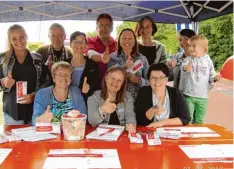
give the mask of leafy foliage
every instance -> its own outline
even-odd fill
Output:
[[[233,55],[233,14],[228,14],[230,15],[226,15],[212,19],[205,21],[201,22],[200,25],[200,33],[204,35],[208,38],[209,42],[209,54],[213,62],[216,69],[216,70],[220,70],[220,69],[227,58]]]
[[[91,32],[89,32],[87,33],[87,37],[96,37],[97,36],[97,32],[95,31]]]

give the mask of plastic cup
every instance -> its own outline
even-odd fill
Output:
[[[84,114],[80,114],[74,117],[75,116],[70,116],[66,114],[63,114],[62,117],[62,127],[65,141],[66,140],[71,141],[75,141],[84,139],[86,123],[87,116]]]

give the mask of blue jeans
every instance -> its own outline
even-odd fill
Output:
[[[21,125],[25,124],[24,120],[15,120],[9,115],[5,113],[4,112],[4,117],[5,125]],[[27,124],[31,124],[31,121],[27,123]]]

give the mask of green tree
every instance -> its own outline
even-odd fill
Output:
[[[136,25],[136,23],[134,22],[123,22],[123,23],[118,26],[117,26],[116,30],[116,34],[117,36],[116,38],[117,40],[120,33],[123,29],[128,28],[132,29],[134,32]]]
[[[96,37],[97,36],[97,32],[95,31],[91,32],[88,32],[87,35],[89,37]]]
[[[209,54],[213,62],[216,69],[216,70],[220,70],[220,69],[227,58],[233,55],[233,14],[228,14],[230,15],[226,15],[215,18],[201,22],[200,25],[200,33],[205,35],[209,41]]]
[[[158,31],[157,32],[154,36],[154,39],[162,43],[166,46],[166,49],[167,53],[171,51],[173,53],[171,54],[176,54],[178,51],[179,45],[177,39],[177,37],[176,28],[174,24],[157,24]]]

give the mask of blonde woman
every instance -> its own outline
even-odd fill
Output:
[[[33,115],[32,120],[33,118],[33,123],[34,125],[36,121],[39,122],[52,122],[50,121],[56,122],[60,121],[63,114],[68,112],[72,110],[78,110],[80,113],[87,114],[87,110],[86,107],[85,102],[81,93],[81,92],[77,86],[70,86],[72,79],[72,67],[69,63],[62,61],[53,64],[51,72],[54,84],[54,86],[52,86],[39,90],[37,94],[35,99]]]
[[[42,59],[41,55],[29,52],[26,47],[28,38],[26,33],[23,27],[19,25],[15,24],[8,29],[8,39],[9,49],[5,53],[1,54],[0,77],[0,88],[3,93],[3,109],[4,113],[5,125],[18,125],[32,122],[31,121],[32,114],[33,108],[33,104],[35,93],[42,85],[45,81],[45,73]],[[16,97],[16,84],[20,81],[24,81],[27,85],[27,94],[20,97],[17,104]]]

